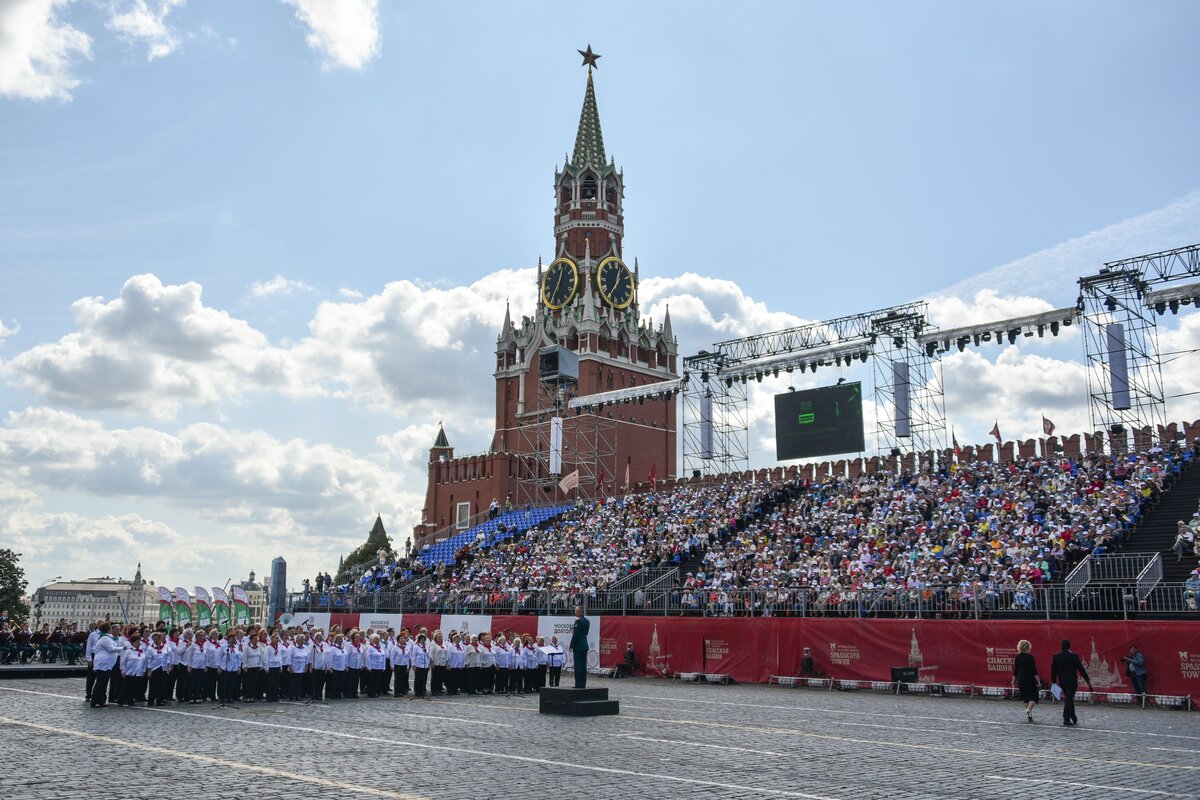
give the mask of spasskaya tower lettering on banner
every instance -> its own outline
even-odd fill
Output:
[[[542,505],[621,494],[626,487],[676,477],[676,406],[673,392],[632,401],[571,408],[570,399],[676,379],[678,349],[667,310],[658,326],[640,316],[638,261],[629,262],[624,251],[624,175],[605,149],[594,83],[598,55],[589,47],[581,53],[588,75],[572,154],[554,176],[553,258],[537,265],[537,305],[515,320],[508,308],[497,340],[494,378],[496,383],[495,433],[486,454],[456,458],[444,426],[430,451],[426,504],[414,538],[419,541],[451,534],[496,500],[502,506]]]

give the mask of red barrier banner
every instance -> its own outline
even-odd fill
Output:
[[[621,662],[629,642],[633,645],[636,663],[650,676],[678,672],[723,673],[740,682],[766,682],[771,675],[800,676],[804,647],[810,648],[816,673],[835,678],[890,681],[892,667],[916,667],[920,681],[985,686],[1009,686],[1018,640],[1029,639],[1043,679],[1049,681],[1051,656],[1060,649],[1060,640],[1067,637],[1081,658],[1097,691],[1132,691],[1121,660],[1135,643],[1146,657],[1149,693],[1200,696],[1200,626],[1192,622],[1084,622],[861,620],[756,618],[752,619],[711,619],[636,617],[604,617],[601,628],[600,665],[612,667]]]
[[[649,676],[693,672],[726,674],[738,682],[766,683],[771,675],[799,676],[805,647],[809,649],[818,675],[856,680],[889,681],[892,667],[914,667],[921,682],[989,686],[1009,686],[1018,640],[1029,639],[1042,677],[1049,682],[1051,658],[1066,637],[1080,656],[1098,692],[1133,691],[1121,660],[1135,643],[1146,657],[1148,693],[1200,696],[1200,624],[1193,622],[907,620],[756,618],[687,618],[611,616],[592,619],[591,639],[598,646],[600,666],[613,667],[624,660],[627,646],[632,645],[638,670]],[[387,623],[414,631],[421,627],[477,633],[557,634],[565,647],[571,621],[564,617],[405,614],[388,616]],[[378,619],[376,614],[297,615],[348,629]]]

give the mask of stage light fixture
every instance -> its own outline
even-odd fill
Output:
[[[1154,309],[1157,314],[1161,316],[1161,315],[1165,314],[1167,307],[1165,301],[1159,301],[1154,304]]]
[[[780,368],[776,367],[773,370],[773,377],[778,378],[779,376],[779,369]]]
[[[757,382],[761,383],[763,378],[763,373],[760,372],[756,373],[755,378]]]
[[[1027,328],[1023,330],[1023,335],[1027,338],[1034,336],[1034,332],[1032,328]]]
[[[904,337],[898,336],[893,338],[893,344],[896,349],[901,349],[904,347],[905,341]]]
[[[979,346],[981,342],[981,337],[979,333],[975,333],[973,336],[973,341],[975,346]]]
[[[1004,331],[996,331],[995,334],[994,339],[998,345],[1003,345]]]
[[[865,351],[860,351],[859,355],[859,359],[865,364],[869,357],[869,352],[864,350]]]
[[[1170,309],[1173,315],[1178,313],[1179,307],[1179,301],[1173,299],[1168,302],[1168,306]]]
[[[1040,338],[1044,338],[1045,332],[1045,325],[1040,323],[1037,327],[1037,333]]]
[[[981,337],[983,342],[990,342],[992,335],[990,331],[983,333]]]
[[[1013,328],[1015,329],[1010,329],[1007,333],[1007,337],[1009,344],[1014,344],[1021,330]]]
[[[957,341],[957,345],[959,352],[964,352],[966,344],[970,341],[967,337],[960,337]]]
[[[1118,306],[1116,299],[1112,295],[1108,295],[1104,303],[1107,310],[1111,312],[1115,312]]]
[[[786,367],[786,372],[790,374],[794,371],[794,366],[790,365]]]
[[[707,371],[702,371],[701,376],[701,382],[707,383],[709,379],[709,375]]]
[[[1065,318],[1062,322],[1063,327],[1067,327],[1071,326],[1073,321],[1072,318],[1068,317],[1069,318]]]
[[[938,345],[934,342],[927,342],[925,346],[925,350],[927,357],[931,357],[934,355]]]
[[[725,380],[725,385],[726,383],[727,388],[731,388],[733,383],[733,378],[728,376]]]
[[[1059,323],[1055,321],[1050,323],[1050,331],[1053,336],[1059,336],[1060,327]]]
[[[835,361],[836,365],[840,367],[842,364],[842,358],[839,354],[835,357]]]

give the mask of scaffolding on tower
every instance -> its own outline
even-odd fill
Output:
[[[539,357],[537,390],[533,400],[518,417],[515,485],[518,504],[540,505],[595,499],[612,492],[616,465],[616,427],[612,417],[570,406],[578,391],[577,371],[569,366],[574,354],[562,347],[543,348]],[[564,491],[561,482],[578,479],[576,487]],[[554,351],[553,368],[547,368],[549,351]]]

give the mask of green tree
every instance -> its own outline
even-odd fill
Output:
[[[0,550],[0,610],[7,610],[10,620],[17,621],[23,621],[29,617],[29,607],[23,600],[27,585],[24,575],[24,571],[18,562],[19,554],[8,548]]]
[[[347,582],[367,564],[376,561],[378,551],[381,547],[389,552],[393,552],[391,539],[384,528],[381,518],[378,516],[367,538],[366,542],[341,559],[338,572],[334,579],[335,584],[341,584]]]

